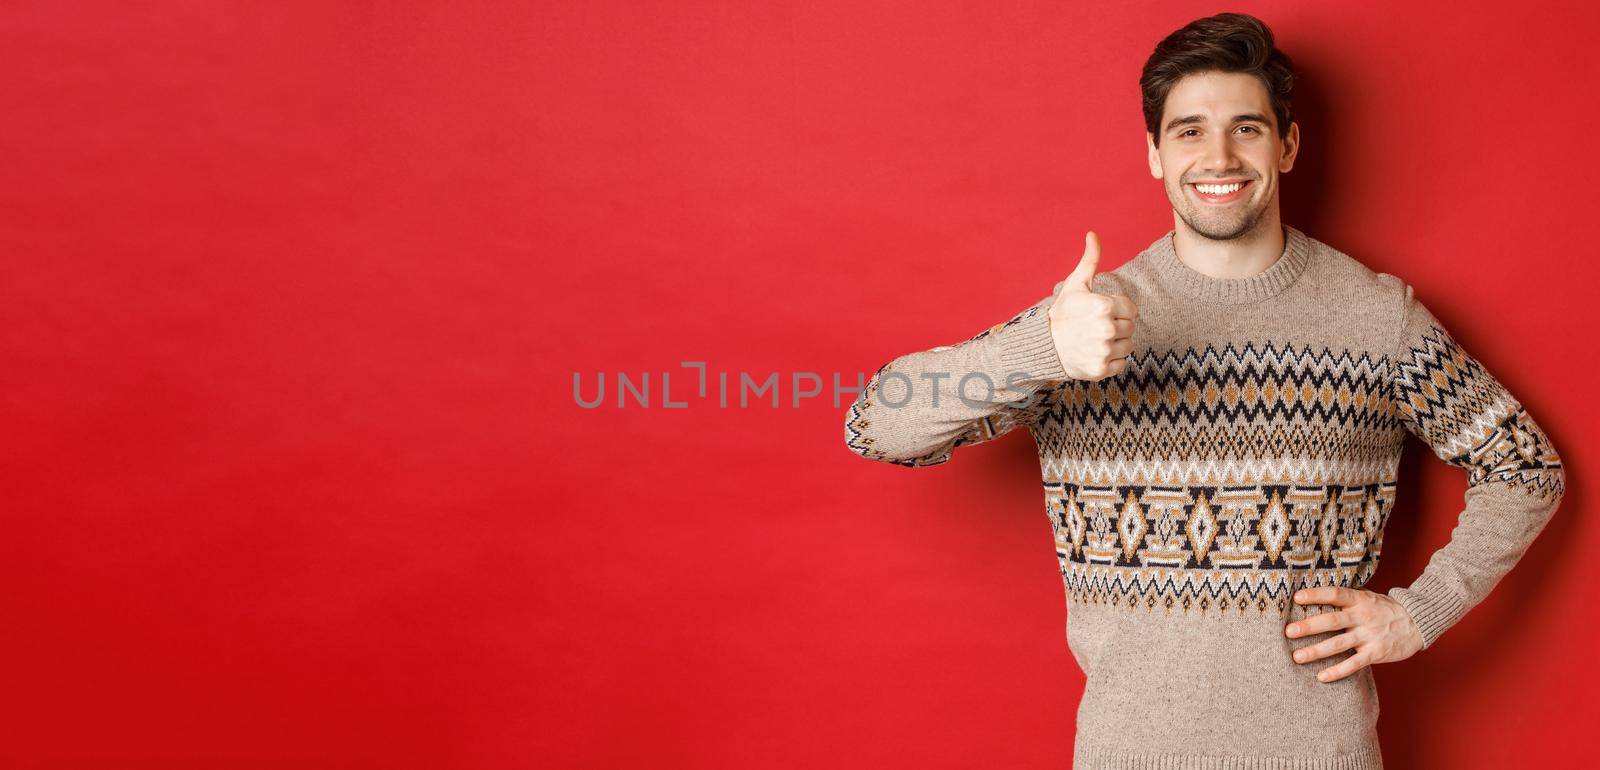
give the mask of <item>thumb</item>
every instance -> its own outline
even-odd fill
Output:
[[[1062,290],[1090,291],[1093,277],[1097,270],[1100,256],[1100,248],[1097,234],[1090,230],[1086,235],[1084,253],[1076,267],[1063,283]]]

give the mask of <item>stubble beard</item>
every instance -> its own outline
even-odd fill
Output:
[[[1208,216],[1196,207],[1204,205],[1196,203],[1189,197],[1186,183],[1180,183],[1177,193],[1179,205],[1174,209],[1192,231],[1210,240],[1224,241],[1249,238],[1259,228],[1266,210],[1266,206],[1257,206],[1235,212],[1215,212]],[[1249,204],[1254,197],[1252,192],[1252,198],[1243,202]]]

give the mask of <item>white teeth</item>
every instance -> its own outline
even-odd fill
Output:
[[[1196,189],[1204,193],[1215,195],[1229,194],[1238,190],[1243,186],[1243,182],[1226,185],[1211,185],[1199,184],[1195,185]]]

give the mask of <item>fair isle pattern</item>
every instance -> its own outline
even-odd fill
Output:
[[[846,444],[853,451],[866,458],[907,467],[919,467],[937,465],[947,462],[956,448],[997,438],[1038,415],[1040,407],[1036,406],[1026,409],[1007,409],[977,421],[970,429],[945,445],[921,456],[907,459],[891,458],[873,447],[873,439],[865,435],[875,411],[893,408],[879,401],[879,392],[884,373],[891,370],[892,361],[881,366],[873,375],[847,412],[845,431]],[[1005,322],[996,324],[954,345],[936,347],[932,351],[948,351],[987,337],[1045,311],[1045,305],[1033,305]]]
[[[1269,342],[1216,346],[1131,356],[1130,368],[1121,375],[1096,382],[1072,381],[1071,399],[1061,405],[1072,414],[1057,416],[1093,425],[1119,426],[1150,424],[1179,425],[1185,431],[1210,425],[1242,424],[1255,420],[1303,420],[1313,424],[1334,423],[1349,427],[1387,430],[1394,422],[1388,410],[1387,360],[1287,342]]]
[[[1291,593],[1302,588],[1327,585],[1360,587],[1373,575],[1381,555],[1383,530],[1393,503],[1395,483],[1383,482],[1358,487],[1297,485],[1146,487],[1086,487],[1068,483],[1047,483],[1047,507],[1067,595],[1081,602],[1115,604],[1137,609],[1205,613],[1248,610],[1281,615],[1289,610]]]
[[[1399,416],[1409,429],[1426,440],[1443,461],[1468,471],[1470,485],[1499,483],[1526,491],[1542,499],[1558,498],[1563,494],[1564,478],[1561,463],[1549,439],[1521,405],[1476,359],[1466,353],[1441,326],[1433,323],[1418,344],[1408,346],[1398,364],[1393,388]]]
[[[1282,614],[1290,609],[1292,592],[1309,586],[1362,586],[1377,568],[1384,526],[1394,499],[1394,448],[1403,435],[1389,395],[1388,360],[1269,340],[1136,356],[1123,375],[1095,382],[1065,382],[1050,392],[1033,432],[1041,450],[1047,506],[1067,594],[1078,601],[1153,611],[1208,613],[1243,612]]]

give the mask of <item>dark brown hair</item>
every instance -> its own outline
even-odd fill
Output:
[[[1140,78],[1144,119],[1157,147],[1162,136],[1159,125],[1167,96],[1174,84],[1187,75],[1208,71],[1237,72],[1255,75],[1265,86],[1277,124],[1280,140],[1286,136],[1291,119],[1291,98],[1295,78],[1292,63],[1288,56],[1274,46],[1272,31],[1262,21],[1250,15],[1230,12],[1194,20],[1161,40],[1145,63]]]

